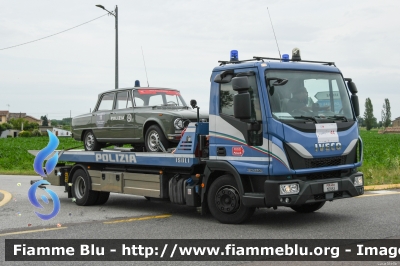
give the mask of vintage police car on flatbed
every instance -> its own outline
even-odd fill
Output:
[[[72,118],[72,134],[73,138],[84,142],[85,150],[91,151],[95,151],[109,145],[116,145],[131,144],[137,150],[142,151],[144,147],[147,151],[154,152],[162,150],[158,144],[159,140],[166,149],[173,146],[179,142],[183,128],[189,122],[193,122],[197,120],[197,110],[188,107],[178,90],[163,88],[151,88],[136,87],[132,88],[118,89],[104,92],[99,95],[98,101],[93,112]],[[204,122],[208,121],[208,115],[204,114],[200,114],[200,120]]]

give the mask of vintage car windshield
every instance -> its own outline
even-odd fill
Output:
[[[344,121],[353,120],[353,115],[348,93],[342,77],[339,73],[316,72],[308,71],[288,71],[270,70],[266,72],[266,79],[269,83],[267,90],[268,90],[269,99],[272,113],[275,119],[282,120],[305,120],[303,119],[313,120],[321,118],[335,120],[339,119]],[[273,86],[274,82],[278,83],[281,82],[273,79],[287,79],[287,83],[283,85]]]
[[[176,106],[183,107],[187,105],[180,94],[180,92],[175,90],[165,90],[159,89],[155,90],[149,89],[139,89],[134,91],[134,101],[135,107],[156,106]]]

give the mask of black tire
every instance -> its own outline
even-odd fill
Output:
[[[162,151],[158,145],[157,144],[158,141],[162,141],[161,142],[165,149],[166,151],[169,147],[169,143],[164,134],[158,125],[151,125],[147,130],[145,136],[145,147],[147,152],[158,152]]]
[[[301,213],[310,213],[318,210],[324,206],[325,202],[318,202],[316,203],[306,204],[298,206],[296,206],[290,207],[295,211]]]
[[[90,179],[89,177],[84,170],[80,169],[74,173],[74,174],[72,178],[72,197],[75,198],[75,203],[80,206],[87,206],[94,205],[96,202],[99,196],[99,192],[97,191],[89,190],[89,185]]]
[[[97,199],[95,203],[95,205],[101,205],[105,204],[108,200],[110,195],[110,192],[98,192],[98,194],[99,194]]]
[[[100,151],[101,149],[101,144],[97,141],[95,136],[91,130],[90,130],[86,132],[84,138],[84,142],[85,150],[88,151]]]
[[[207,196],[208,206],[211,213],[219,222],[229,224],[238,224],[243,222],[252,216],[256,208],[251,208],[245,207],[241,201],[239,191],[235,180],[233,176],[229,175],[223,175],[217,179],[211,184],[210,189]]]

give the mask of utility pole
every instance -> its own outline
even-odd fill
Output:
[[[114,12],[111,12],[104,8],[104,6],[100,5],[95,5],[98,7],[105,10],[106,11],[111,15],[115,17],[115,28],[116,32],[115,37],[115,89],[118,89],[119,85],[118,83],[119,83],[118,64],[118,6],[116,5]]]

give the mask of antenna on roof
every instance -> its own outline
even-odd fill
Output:
[[[279,58],[281,58],[281,54],[279,48],[277,40],[274,29],[271,18],[268,7],[267,8],[267,9],[269,16],[271,24],[273,31],[277,46],[279,54]]]
[[[146,74],[147,84],[149,88],[149,85],[147,73],[147,69],[145,63],[144,55],[143,50],[141,45],[141,47],[143,60]]]

